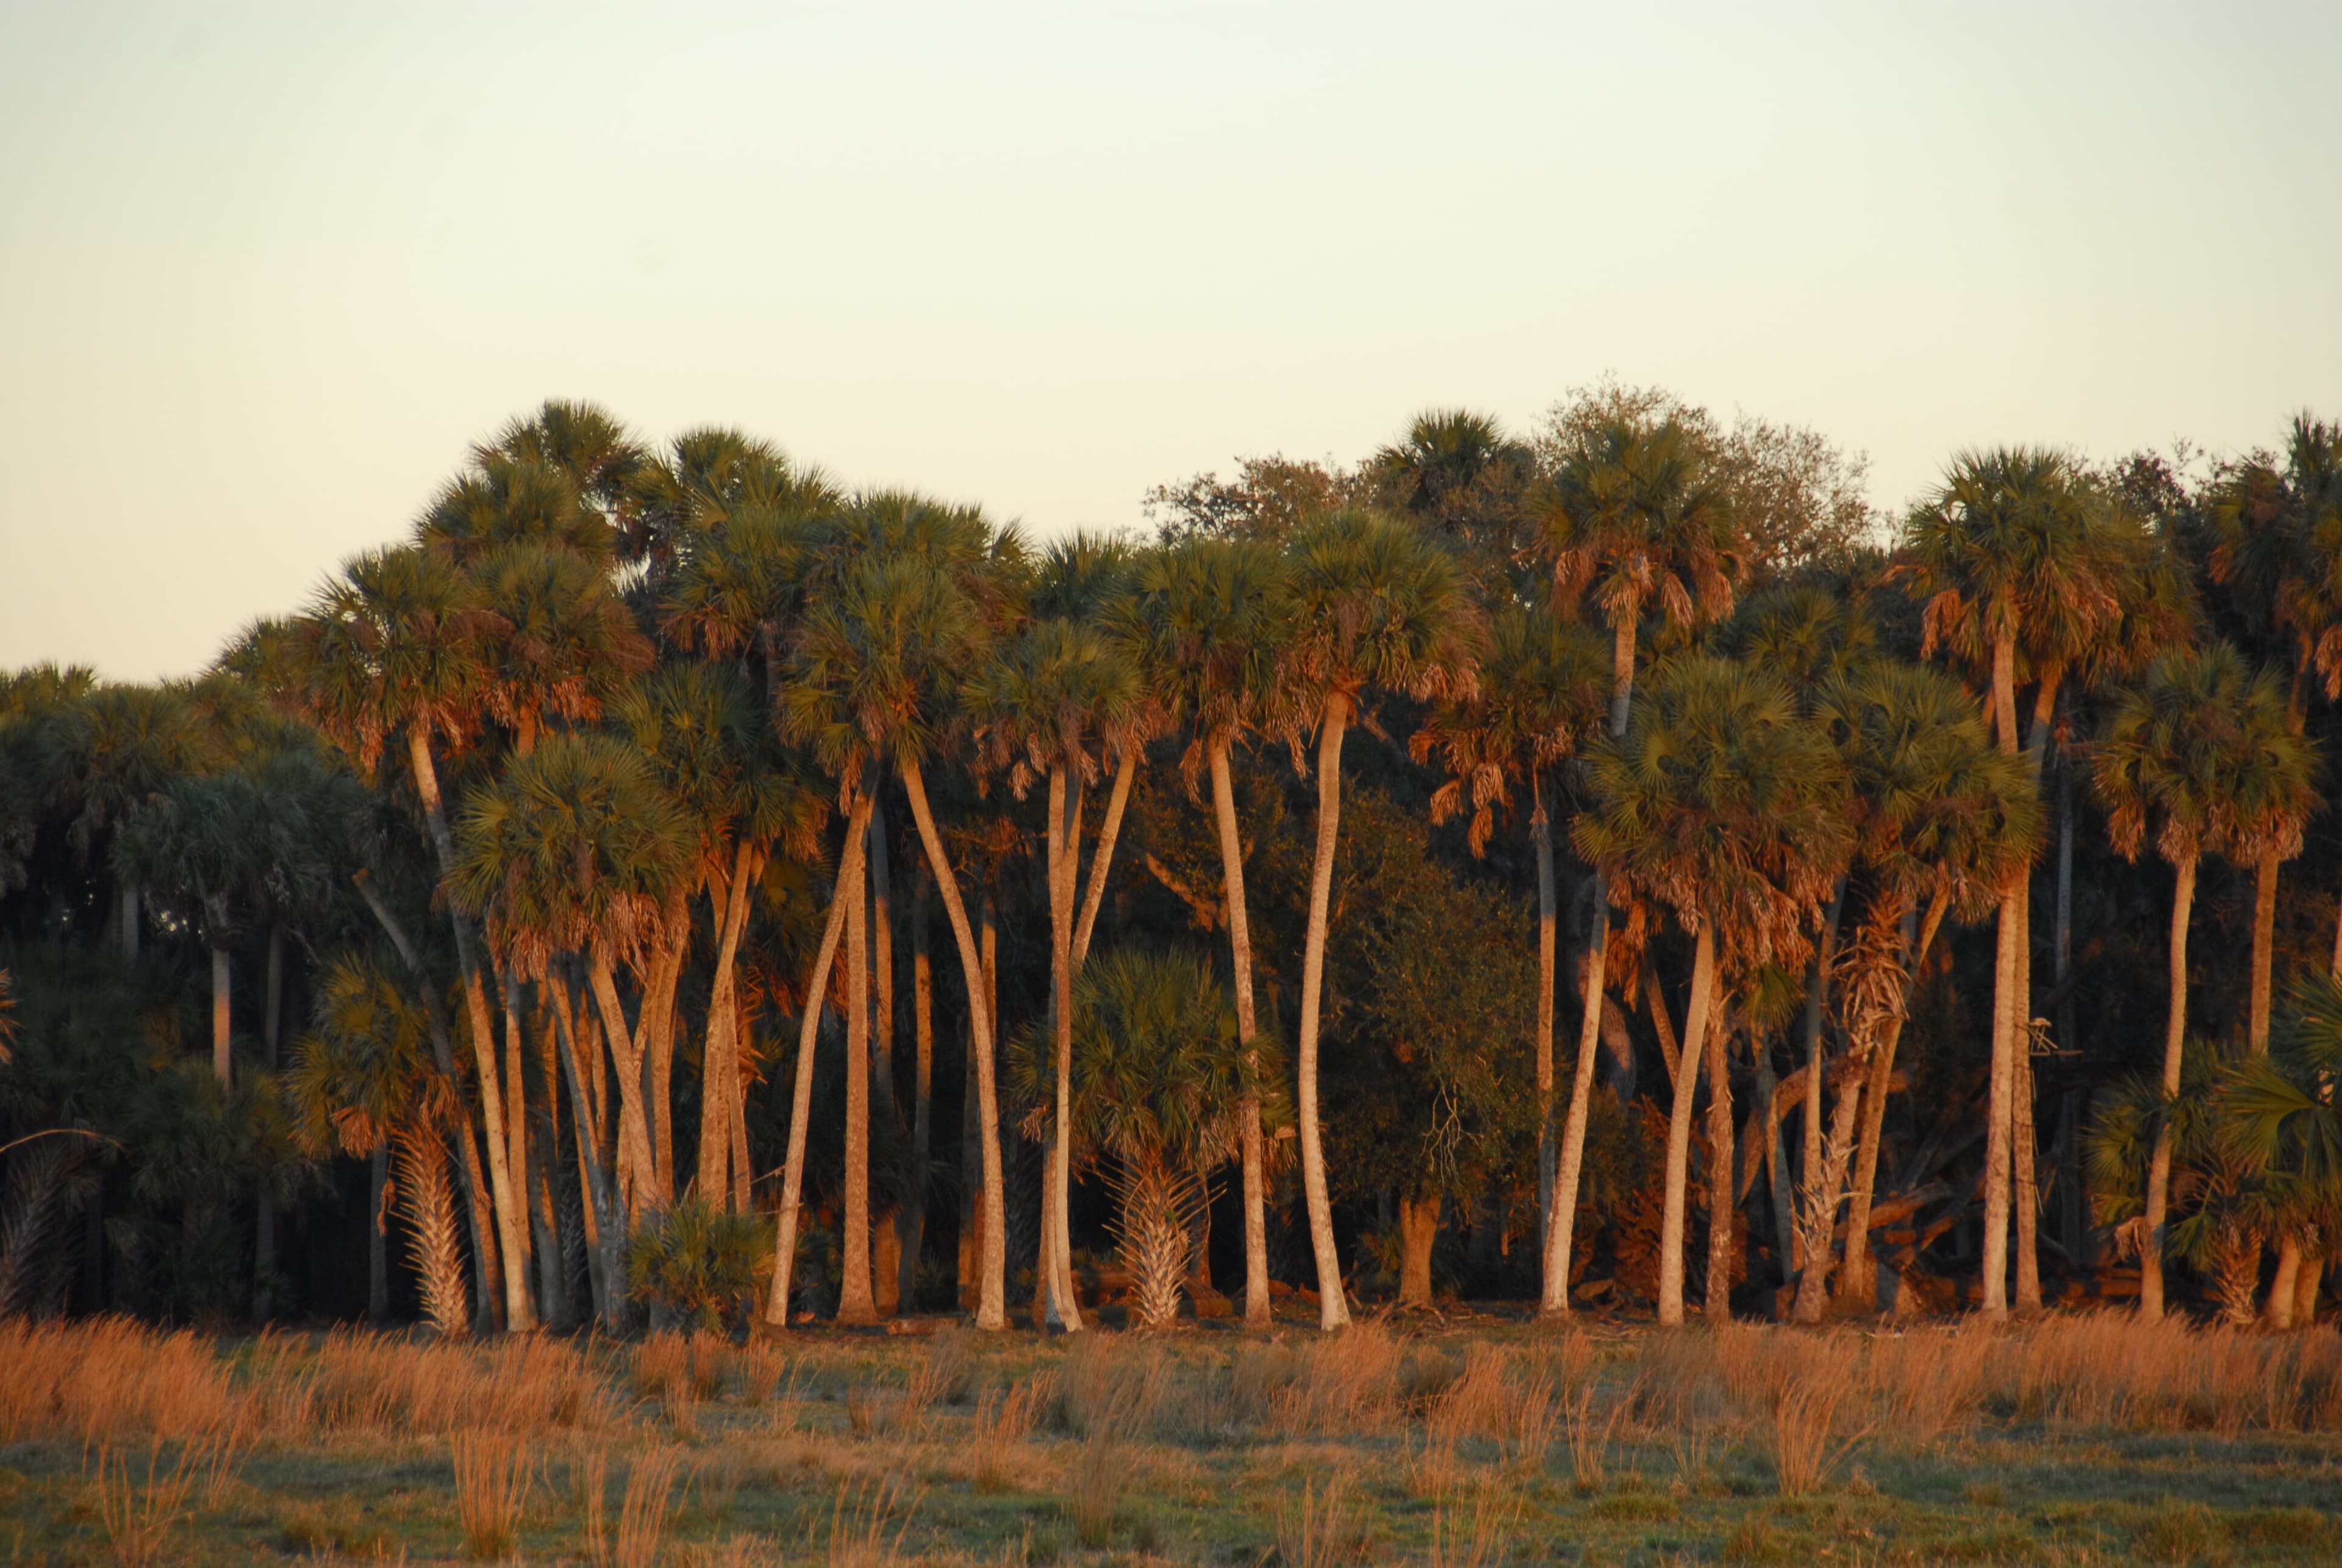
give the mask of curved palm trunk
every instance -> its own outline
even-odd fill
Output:
[[[1083,967],[1102,904],[1119,834],[1135,777],[1138,757],[1137,747],[1128,747],[1119,754],[1116,776],[1101,824],[1079,919],[1072,938],[1072,971],[1076,977]]]
[[[1306,935],[1296,1073],[1297,1119],[1304,1187],[1319,1290],[1321,1329],[1333,1330],[1349,1322],[1332,1225],[1329,1195],[1318,1125],[1317,1074],[1324,957],[1329,915],[1331,884],[1339,826],[1341,745],[1348,716],[1347,699],[1336,694],[1326,702],[1321,723],[1317,766],[1318,809],[1308,917]]]
[[[1684,1316],[1685,1249],[1688,1163],[1693,1107],[1716,985],[1715,940],[1712,923],[1704,920],[1696,938],[1691,989],[1671,1111],[1664,1192],[1656,1317],[1661,1325],[1680,1326]]]
[[[1555,1187],[1546,1214],[1542,1280],[1541,1313],[1548,1318],[1568,1313],[1568,1297],[1574,1227],[1606,985],[1607,917],[1606,893],[1598,871],[1593,875],[1594,920],[1586,960],[1580,1030],[1569,1108],[1560,1144]]]
[[[982,1271],[976,1326],[989,1331],[1007,1327],[1005,1295],[1006,1225],[992,1024],[986,1001],[985,974],[965,905],[926,797],[922,773],[916,761],[906,759],[899,768],[917,828],[958,946],[968,1000],[979,1099],[979,1135],[984,1173]]]
[[[2187,936],[2198,865],[2192,857],[2176,864],[2177,877],[2169,932],[2169,1005],[2162,1079],[2166,1104],[2176,1100],[2179,1090],[2186,1024]],[[2172,1142],[2168,1110],[2158,1123],[2147,1175],[2141,1253],[2140,1317],[2148,1321],[2159,1320],[2166,1305],[2162,1265]]]
[[[526,1332],[535,1326],[527,1284],[525,1213],[506,1160],[506,1147],[496,1133],[505,1124],[493,1030],[475,935],[468,917],[451,903],[449,908],[465,995],[484,1121],[491,1134],[485,1138],[505,1295],[505,1323],[508,1332]],[[418,725],[409,729],[409,764],[444,880],[452,876],[455,855],[426,732]]]
[[[848,831],[866,843],[856,860],[856,880],[840,894],[846,901],[846,1107],[842,1279],[836,1322],[844,1325],[875,1324],[878,1317],[872,1284],[870,1245],[869,1152],[871,1010],[867,889],[867,829],[876,792],[866,784],[854,806]]]
[[[1233,986],[1239,1034],[1246,1044],[1247,1091],[1239,1105],[1246,1269],[1245,1323],[1262,1328],[1273,1323],[1266,1256],[1265,1146],[1260,1102],[1256,1090],[1258,1054],[1253,1044],[1257,1036],[1249,930],[1241,844],[1233,794],[1228,741],[1217,738],[1209,746],[1209,765],[1231,951]]]
[[[736,953],[745,927],[755,866],[754,850],[745,839],[736,845],[730,876],[724,893],[703,1052],[702,1096],[696,1184],[703,1197],[733,1206],[732,1132],[738,1095],[738,1047],[735,1001]]]
[[[628,1030],[614,972],[606,954],[588,954],[588,976],[608,1048],[616,1063],[619,1104],[618,1135],[619,1143],[618,1173],[623,1217],[629,1227],[638,1219],[645,1205],[656,1197],[649,1185],[655,1164],[643,1104],[644,1065],[642,1050]]]
[[[793,1087],[790,1128],[784,1165],[782,1195],[776,1215],[776,1253],[763,1321],[771,1327],[786,1328],[796,1245],[819,1021],[850,900],[856,896],[862,875],[859,824],[849,822],[845,849],[824,931],[805,992]]]

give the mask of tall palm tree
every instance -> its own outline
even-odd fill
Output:
[[[1803,1263],[1794,1311],[1798,1321],[1818,1321],[1827,1303],[1833,1262],[1830,1243],[1857,1143],[1875,1169],[1877,1128],[1914,984],[1947,917],[1972,918],[1988,912],[2009,880],[2024,874],[2039,830],[2039,800],[2021,760],[1996,751],[1967,695],[1947,676],[1925,668],[1878,662],[1827,679],[1811,699],[1814,714],[1834,740],[1848,774],[1855,841],[1852,874],[1862,884],[1840,972],[1847,1054],[1826,1140],[1809,1157],[1801,1219]],[[1867,1256],[1870,1170],[1855,1186],[1845,1253],[1849,1274],[1860,1275]],[[1822,1098],[1816,1085],[1808,1088],[1807,1113],[1818,1134]],[[1853,1287],[1855,1299],[1869,1299],[1867,1276]],[[1807,1070],[1820,1077],[1817,1055]]]
[[[1923,656],[1944,649],[1986,673],[1989,714],[1998,748],[2011,756],[2024,751],[2038,764],[2038,744],[2019,734],[2016,700],[2019,681],[2029,674],[2037,684],[2035,731],[2043,741],[2065,672],[2114,638],[2122,619],[2126,544],[2136,536],[2136,525],[2115,527],[2069,457],[2047,449],[2005,448],[1957,456],[1936,494],[1912,514],[1904,532],[1913,575],[1925,597]],[[2027,1032],[2027,894],[2020,884],[2007,890],[1999,916],[1986,1170],[1982,1310],[1996,1317],[2007,1312],[2012,1180],[2017,1129],[2017,1099],[2030,1074],[2021,1044]]]
[[[1717,976],[1800,964],[1851,846],[1845,771],[1825,734],[1801,715],[1787,686],[1771,674],[1701,655],[1664,664],[1623,738],[1600,742],[1589,753],[1588,785],[1594,800],[1572,831],[1577,853],[1600,870],[1616,903],[1666,906],[1695,940],[1691,989],[1670,1123],[1661,1242],[1658,1315],[1664,1324],[1682,1322],[1686,1190],[1693,1099],[1721,989]]]
[[[2291,728],[2282,682],[2270,673],[2254,671],[2231,646],[2217,644],[2202,651],[2177,649],[2157,658],[2137,685],[2121,695],[2093,753],[2093,774],[2117,852],[2134,860],[2152,830],[2157,851],[2175,870],[2169,938],[2169,1002],[2162,1082],[2166,1101],[2177,1094],[2187,1021],[2188,929],[2200,858],[2213,853],[2243,865],[2256,864],[2273,847],[2281,858],[2297,852],[2307,818],[2316,808],[2317,747]],[[2141,1239],[2141,1316],[2159,1318],[2165,1303],[2161,1266],[2172,1138],[2167,1124],[2157,1134],[2147,1175]]]
[[[1296,1079],[1299,1152],[1320,1294],[1321,1327],[1331,1330],[1349,1322],[1334,1235],[1317,1115],[1317,1055],[1332,874],[1338,837],[1342,742],[1347,726],[1366,716],[1363,702],[1374,691],[1397,692],[1422,701],[1458,696],[1473,692],[1484,629],[1452,558],[1401,522],[1369,512],[1344,511],[1311,522],[1295,535],[1288,554],[1294,630],[1286,724],[1297,755],[1304,733],[1316,730],[1318,808],[1307,927],[1305,941]]]
[[[779,701],[782,731],[808,747],[827,773],[842,781],[858,780],[890,765],[902,783],[957,944],[968,995],[979,1094],[986,1221],[978,1327],[1006,1328],[1005,1216],[991,1027],[976,937],[926,791],[924,765],[940,752],[956,720],[953,703],[961,675],[982,657],[989,634],[987,603],[1013,599],[1013,587],[983,581],[1022,557],[1015,536],[995,537],[978,516],[890,498],[850,514],[843,549],[825,568],[795,637]],[[924,551],[902,548],[906,538],[929,542]]]
[[[1096,622],[1096,608],[1121,573],[1123,553],[1079,537],[1044,553],[1034,598],[1042,614],[1002,646],[970,683],[966,695],[979,743],[1021,797],[1037,779],[1046,779],[1048,804],[1045,838],[1051,926],[1054,1110],[1046,1125],[1042,1273],[1051,1315],[1070,1332],[1082,1327],[1071,1276],[1069,1209],[1071,1150],[1062,1133],[1073,1117],[1073,990],[1078,962],[1076,952],[1084,788],[1103,774],[1108,748],[1122,759],[1090,883],[1099,896],[1139,753],[1144,691],[1136,667]]]
[[[2249,1054],[2221,1091],[2219,1123],[2224,1152],[2271,1192],[2285,1233],[2332,1233],[2342,1216],[2342,1109],[2334,1104],[2331,1087],[2342,1073],[2342,984],[2329,975],[2303,974],[2271,1051]],[[2297,1247],[2291,1270],[2282,1256],[2269,1292],[2267,1320],[2279,1330],[2312,1324],[2323,1259],[2302,1259]]]
[[[1545,610],[1507,606],[1495,614],[1476,698],[1442,706],[1409,744],[1417,760],[1438,759],[1450,777],[1432,796],[1435,824],[1470,810],[1467,841],[1475,855],[1484,853],[1499,812],[1509,811],[1516,788],[1527,791],[1538,895],[1538,977],[1534,1022],[1536,1088],[1539,1105],[1538,1193],[1544,1233],[1543,1311],[1566,1313],[1571,1239],[1579,1174],[1578,1163],[1560,1166],[1555,1121],[1554,1027],[1557,905],[1549,794],[1556,767],[1601,728],[1608,667],[1598,636]],[[1574,1070],[1590,1086],[1595,1053],[1586,1048]],[[1573,1085],[1572,1114],[1581,1114],[1586,1101]],[[1581,1124],[1567,1143],[1582,1151],[1585,1130]]]
[[[621,964],[638,968],[660,948],[661,923],[671,916],[672,894],[695,868],[692,825],[661,790],[639,751],[609,736],[557,734],[466,800],[451,892],[466,911],[483,920],[490,946],[511,974],[552,984],[560,1014],[578,1020],[565,1033],[568,1074],[582,1152],[597,1120],[588,1101],[589,1085],[601,1081],[599,1052],[590,1064],[580,1053],[585,1008],[567,1005],[565,965],[580,962],[616,1084],[619,1114],[615,1171],[603,1164],[597,1149],[584,1160],[608,1280],[620,1279],[627,1232],[672,1186],[662,1179],[652,1141],[641,1041],[627,1018],[616,978]],[[616,1310],[613,1291],[605,1312]]]
[[[1106,615],[1118,638],[1132,649],[1165,722],[1185,726],[1188,738],[1180,769],[1191,801],[1201,775],[1208,775],[1222,872],[1222,893],[1230,942],[1232,985],[1238,1035],[1246,1043],[1247,1081],[1238,1106],[1246,1260],[1245,1322],[1262,1327],[1272,1322],[1266,1249],[1266,1155],[1257,1084],[1260,1068],[1249,914],[1230,758],[1234,746],[1267,714],[1290,628],[1286,564],[1280,553],[1257,542],[1200,535],[1162,546],[1139,557],[1129,590],[1110,604]]]
[[[273,695],[282,706],[314,725],[370,777],[392,746],[401,747],[442,880],[452,881],[457,857],[439,776],[439,748],[466,744],[480,724],[483,677],[477,644],[493,624],[457,571],[431,550],[412,546],[355,556],[284,631]],[[520,1333],[535,1323],[525,1279],[528,1242],[525,1200],[509,1162],[507,1140],[493,1135],[485,1140],[505,1290],[505,1327]],[[449,904],[484,1119],[491,1132],[508,1125],[475,928],[462,905]]]
[[[2209,512],[2218,539],[2209,562],[2214,578],[2228,585],[2254,629],[2286,649],[2292,670],[2287,709],[2297,729],[2305,724],[2310,691],[2319,686],[2329,702],[2342,697],[2342,424],[2319,422],[2301,414],[2292,422],[2282,462],[2258,454],[2224,472],[2211,494]],[[2280,862],[2266,859],[2257,868],[2248,1038],[2255,1050],[2266,1049],[2270,1025],[2275,914]],[[2334,971],[2342,974],[2342,917],[2337,917]]]

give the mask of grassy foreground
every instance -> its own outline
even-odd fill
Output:
[[[1162,1336],[806,1335],[742,1347],[714,1339],[458,1344],[349,1333],[217,1341],[124,1323],[0,1324],[0,1546],[15,1563],[519,1560],[606,1564],[1196,1563],[1317,1568],[1353,1563],[2302,1563],[2342,1560],[2342,1338],[2157,1327],[2097,1313],[2012,1327],[1543,1331],[1493,1320],[1407,1333],[1369,1323],[1329,1341],[1298,1327],[1268,1338],[1201,1327]]]

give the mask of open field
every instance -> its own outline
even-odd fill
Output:
[[[0,1327],[0,1538],[15,1563],[490,1559],[606,1564],[1174,1562],[1325,1568],[1346,1563],[2330,1563],[2342,1549],[2342,1336],[2153,1328],[2099,1313],[2007,1329],[1645,1331],[1594,1325],[1560,1334],[1491,1321],[1406,1333],[1367,1324],[1336,1339],[1191,1330],[1166,1336],[816,1335],[743,1347],[713,1339],[459,1344],[345,1333],[214,1342],[124,1323]]]

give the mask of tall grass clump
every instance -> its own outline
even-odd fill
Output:
[[[504,1433],[456,1433],[451,1445],[458,1513],[468,1553],[476,1560],[495,1560],[513,1555],[517,1552],[519,1522],[535,1474],[534,1460],[525,1443]]]

